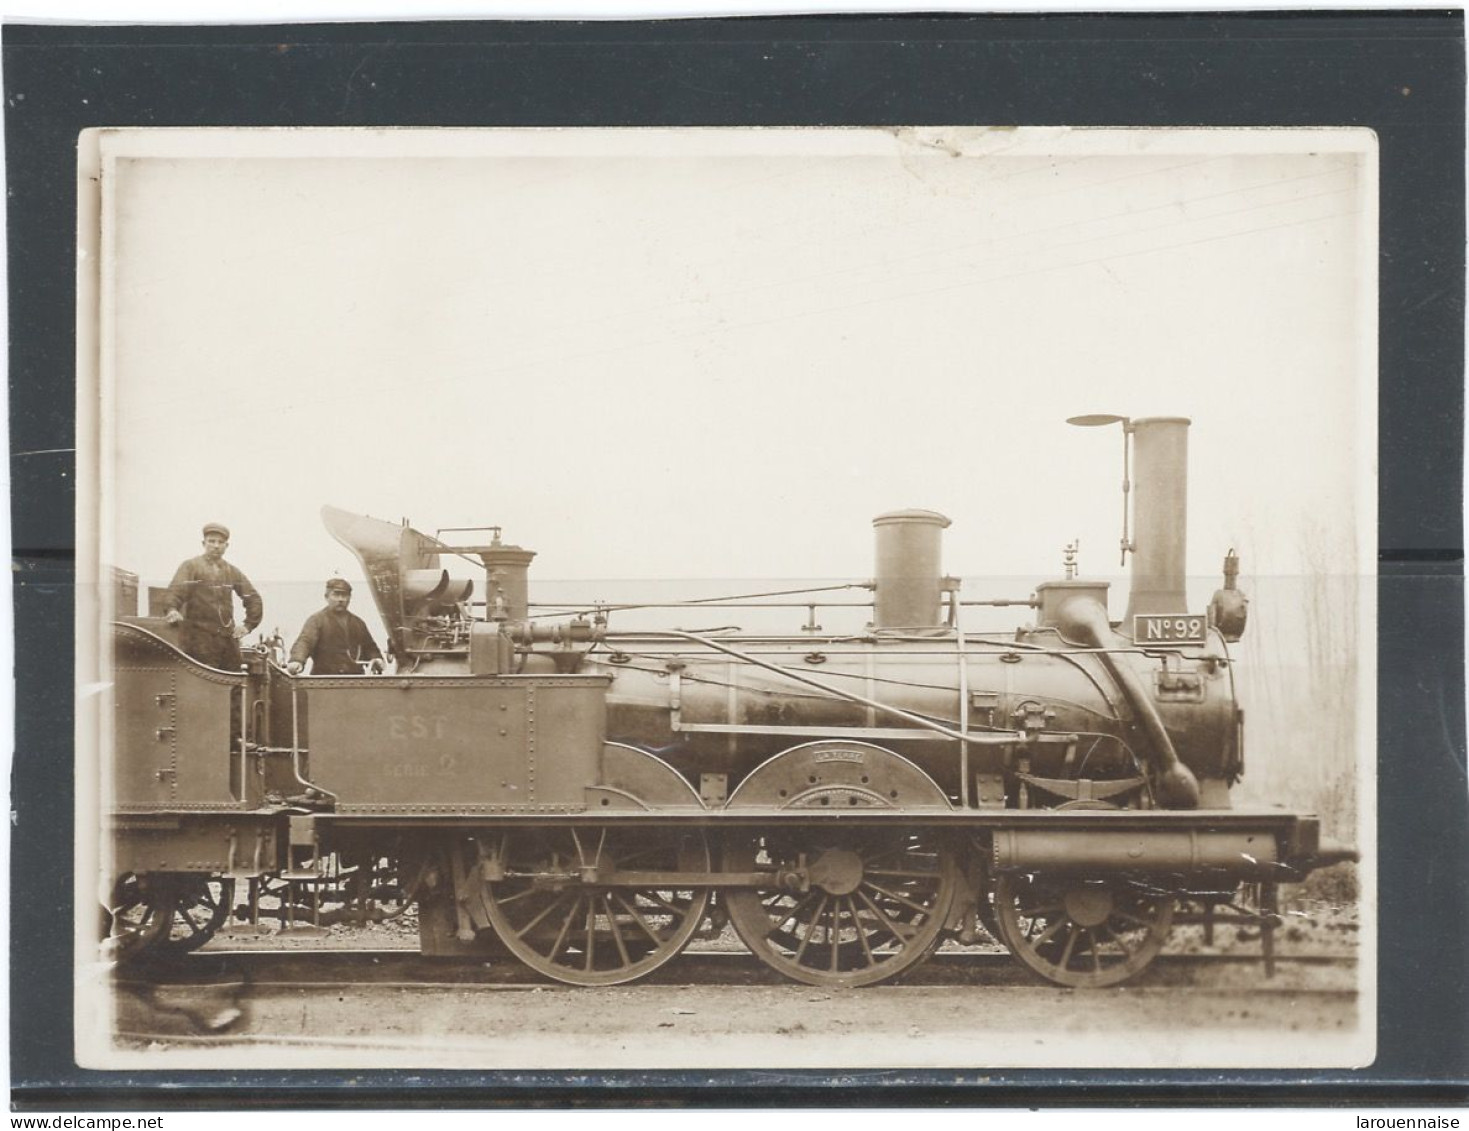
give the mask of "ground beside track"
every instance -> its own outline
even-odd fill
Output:
[[[1358,950],[1355,912],[1321,907],[1294,910],[1277,936],[1283,961],[1275,979],[1266,979],[1258,965],[1206,959],[1259,951],[1255,936],[1232,927],[1218,929],[1210,947],[1197,927],[1180,928],[1168,950],[1179,958],[1158,963],[1133,985],[1104,990],[1066,990],[1035,981],[992,947],[947,948],[902,984],[849,990],[791,984],[733,950],[727,937],[703,942],[643,983],[585,990],[544,983],[505,960],[431,961],[409,953],[415,944],[411,921],[330,929],[322,937],[222,936],[173,976],[108,982],[98,997],[119,1037],[99,1052],[110,1065],[154,1067],[427,1067],[495,1069],[895,1067],[997,1068],[1052,1065],[1125,1067],[1348,1066],[1371,1061],[1372,998],[1359,992],[1367,964],[1340,961]]]
[[[485,1069],[907,1067],[945,1067],[1067,1065],[1184,1067],[1346,1065],[1362,1061],[1359,998],[1349,991],[1257,986],[1210,989],[1188,986],[1139,986],[1097,991],[1070,991],[1039,985],[891,985],[855,990],[779,985],[641,984],[600,989],[501,983],[467,986],[360,985],[329,990],[285,985],[197,992],[121,992],[118,1017],[124,1061],[155,1066],[471,1067]],[[213,1007],[241,1010],[221,1039],[200,1035],[197,1020]]]

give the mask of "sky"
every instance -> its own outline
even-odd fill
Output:
[[[101,558],[160,585],[197,546],[205,520],[232,527],[231,557],[294,624],[319,603],[321,579],[360,572],[318,521],[322,503],[428,529],[491,524],[538,555],[531,577],[545,579],[862,579],[872,574],[872,516],[900,506],[946,513],[945,570],[969,578],[965,596],[1023,596],[1036,578],[1059,574],[1064,544],[1079,538],[1083,574],[1117,575],[1121,514],[1121,430],[1067,427],[1076,413],[1191,416],[1190,600],[1203,607],[1230,546],[1243,554],[1247,576],[1356,571],[1374,524],[1374,151],[1365,131],[766,130],[218,131],[110,132],[102,140],[100,384],[81,395],[101,397]]]

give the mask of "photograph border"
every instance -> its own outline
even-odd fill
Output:
[[[74,785],[70,776],[74,685],[72,637],[75,573],[75,403],[76,136],[85,127],[141,125],[524,126],[667,125],[1365,125],[1377,131],[1381,153],[1379,451],[1379,780],[1380,922],[1414,925],[1380,950],[1379,1059],[1370,1069],[1276,1072],[983,1070],[844,1071],[843,1103],[1277,1102],[1463,1093],[1469,1020],[1462,939],[1469,921],[1464,874],[1428,882],[1423,861],[1469,859],[1463,778],[1462,438],[1463,382],[1463,20],[1458,12],[1406,14],[754,18],[646,23],[458,23],[139,28],[12,25],[4,29],[10,268],[12,493],[17,726],[12,785],[12,1099],[17,1108],[139,1100],[196,1107],[345,1105],[333,1072],[82,1072],[72,1062],[70,953],[55,940],[70,937]],[[565,1072],[358,1071],[350,1105],[465,1106],[613,1103],[677,1096],[683,1104],[828,1104],[829,1071]]]

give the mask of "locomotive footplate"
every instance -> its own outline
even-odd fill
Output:
[[[926,809],[829,811],[773,808],[709,809],[690,805],[649,810],[615,810],[520,811],[509,807],[478,810],[458,809],[446,806],[432,814],[435,826],[449,827],[462,826],[511,827],[524,825],[745,827],[778,824],[831,824],[854,827],[903,825],[956,828],[983,831],[999,829],[1066,830],[1091,829],[1176,830],[1255,830],[1278,835],[1320,826],[1318,817],[1274,811],[1222,810],[1064,810],[1054,809],[996,810]],[[424,814],[325,812],[318,814],[317,820],[341,825],[383,826],[402,824],[422,828]]]
[[[775,831],[784,828],[868,829],[919,828],[970,837],[989,838],[994,871],[1109,872],[1169,872],[1202,870],[1246,877],[1290,880],[1294,873],[1357,857],[1351,850],[1321,843],[1318,818],[1270,811],[1060,810],[867,810],[842,812],[757,808],[712,810],[689,806],[647,811],[436,814],[436,827],[457,830],[500,830],[529,827],[628,829]],[[323,828],[416,827],[419,822],[386,816],[320,814],[315,819]],[[771,876],[733,871],[681,876],[683,884],[760,887]],[[589,883],[614,884],[624,881],[604,875]],[[625,882],[652,882],[646,877]]]

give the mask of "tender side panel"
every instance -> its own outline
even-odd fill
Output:
[[[116,875],[128,873],[187,872],[249,877],[280,870],[283,836],[276,817],[241,815],[228,816],[167,816],[122,818],[114,825],[112,871]]]
[[[336,795],[338,813],[466,813],[529,810],[571,811],[583,807],[585,788],[597,782],[605,728],[604,681],[600,679],[521,677],[498,678],[379,679],[364,678],[301,680],[301,693],[309,699],[311,719],[310,774],[314,784]]]
[[[118,640],[113,693],[114,710],[113,773],[115,807],[122,810],[239,808],[239,754],[231,750],[231,706],[245,680],[196,665],[160,640],[123,630]]]
[[[115,719],[114,742],[114,802],[124,808],[166,808],[175,800],[179,757],[176,711],[177,672],[161,665],[155,669],[118,669],[114,691]]]

